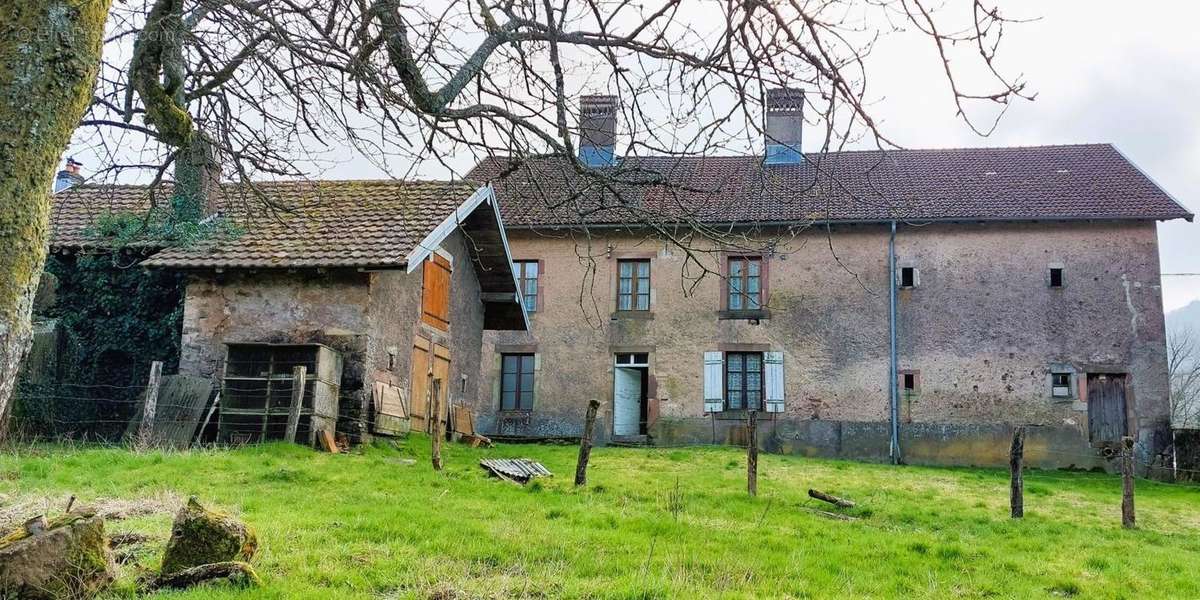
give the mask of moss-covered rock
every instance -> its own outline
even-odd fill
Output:
[[[45,530],[29,535],[23,528],[0,537],[0,597],[28,598],[32,600],[88,597],[106,588],[115,576],[115,567],[104,530],[104,518],[86,513],[71,513],[49,521]]]
[[[244,523],[228,515],[210,510],[201,505],[197,498],[192,497],[176,516],[160,570],[161,576],[168,576],[190,568],[209,564],[236,561],[250,561],[257,548],[257,539],[252,529]]]

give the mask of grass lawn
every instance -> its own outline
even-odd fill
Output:
[[[327,455],[284,444],[234,450],[136,454],[120,449],[33,447],[0,455],[0,507],[45,498],[60,506],[73,493],[83,502],[199,497],[206,503],[241,514],[259,533],[261,548],[253,562],[265,582],[262,589],[200,588],[154,598],[497,598],[520,597],[685,598],[850,598],[963,597],[1200,598],[1200,487],[1137,482],[1138,531],[1120,528],[1120,480],[1100,473],[1028,472],[1025,520],[1008,519],[1007,471],[904,467],[762,455],[758,498],[746,496],[744,454],[729,448],[594,450],[587,490],[572,489],[575,447],[506,445],[482,451],[448,444],[444,473],[429,468],[428,438],[417,436],[398,444],[368,447],[349,455]],[[529,457],[542,461],[557,476],[523,487],[487,477],[476,463],[482,456]],[[173,515],[163,510],[108,523],[109,532],[140,531],[157,538],[139,558],[141,566],[155,567]],[[858,500],[854,521],[833,520],[813,511],[830,507],[806,497],[809,486]],[[130,596],[137,565],[125,566],[117,597]]]

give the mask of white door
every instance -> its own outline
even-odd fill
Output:
[[[641,392],[641,370],[634,368],[624,368],[616,367],[615,372],[614,405],[614,423],[613,434],[619,436],[635,436],[640,434]]]

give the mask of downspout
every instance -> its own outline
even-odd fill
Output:
[[[899,418],[897,336],[897,283],[895,245],[895,240],[897,225],[893,219],[890,224],[890,234],[888,250],[889,272],[889,391],[891,435],[889,453],[893,464],[901,464],[901,459],[899,440]]]

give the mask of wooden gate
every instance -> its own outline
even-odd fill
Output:
[[[1087,393],[1089,437],[1092,444],[1107,444],[1119,442],[1127,433],[1126,392],[1126,376],[1122,374],[1087,374]]]
[[[449,388],[450,350],[444,346],[436,344],[425,338],[417,336],[414,341],[411,364],[409,400],[412,430],[430,432],[432,421],[430,417],[434,404],[430,392],[432,381],[442,382],[436,388],[441,396],[437,405],[441,407],[441,419],[445,420],[448,408],[447,394]],[[432,359],[432,378],[429,374]]]

